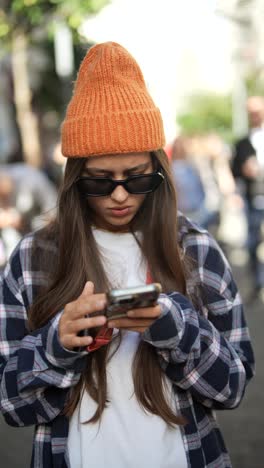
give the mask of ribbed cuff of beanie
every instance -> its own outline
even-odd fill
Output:
[[[62,126],[62,154],[67,157],[86,157],[90,155],[117,154],[122,153],[150,151],[161,148],[165,145],[165,140],[163,130],[160,124],[161,119],[161,115],[158,108],[145,110],[104,114],[97,114],[92,117],[83,116],[79,118],[67,119]]]

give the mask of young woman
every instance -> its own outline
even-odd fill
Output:
[[[115,43],[103,43],[90,49],[81,66],[62,129],[62,152],[68,158],[59,198],[57,218],[48,226],[23,238],[12,255],[1,280],[1,410],[8,424],[16,426],[36,425],[31,466],[36,468],[65,467],[101,468],[106,467],[151,468],[228,468],[231,464],[213,410],[235,408],[243,397],[246,384],[252,377],[254,360],[241,302],[229,265],[214,239],[205,231],[177,213],[175,194],[168,161],[163,149],[164,137],[161,116],[148,93],[142,74],[136,62],[124,48]],[[161,283],[163,289],[156,306],[130,310],[127,317],[108,321],[105,316],[106,294],[111,288],[141,285],[152,281]]]

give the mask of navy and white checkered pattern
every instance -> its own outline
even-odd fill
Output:
[[[193,258],[192,265],[187,284],[188,298],[177,292],[161,295],[159,301],[162,307],[162,314],[143,335],[143,339],[154,346],[160,358],[160,363],[164,371],[174,384],[176,408],[188,419],[188,424],[181,428],[189,468],[229,468],[231,464],[214,415],[214,409],[233,409],[239,404],[243,396],[246,384],[252,377],[254,370],[254,358],[240,297],[227,261],[216,243],[206,231],[200,229],[180,215],[179,220],[179,241],[186,256]],[[57,332],[61,312],[40,329],[29,334],[27,326],[27,310],[45,280],[44,273],[33,268],[32,245],[34,234],[30,234],[21,241],[15,250],[1,278],[0,331],[0,406],[7,423],[13,426],[23,426],[36,425],[31,468],[69,468],[67,449],[68,421],[62,412],[69,389],[78,382],[84,365],[86,352],[78,353],[65,350],[60,345]],[[53,248],[47,244],[44,248]]]

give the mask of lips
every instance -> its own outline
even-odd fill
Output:
[[[130,211],[130,207],[128,206],[124,207],[116,207],[110,208],[111,213],[113,216],[120,217],[128,215]]]

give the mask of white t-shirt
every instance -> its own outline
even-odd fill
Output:
[[[135,396],[131,369],[134,356],[136,352],[140,338],[139,333],[128,331],[123,332],[120,346],[107,365],[107,386],[109,402],[108,406],[103,412],[100,424],[84,424],[95,412],[97,406],[87,392],[84,393],[81,403],[76,409],[70,420],[68,443],[68,449],[71,468],[144,468],[148,465],[152,468],[187,468],[187,462],[180,427],[171,428],[158,416],[148,413],[141,408]],[[130,233],[114,234],[95,229],[94,234],[100,250],[104,257],[104,266],[110,278],[114,280],[115,285],[125,287],[134,285],[145,284],[146,276],[146,265],[142,258],[140,249],[134,238]],[[175,401],[171,383],[167,381],[167,394],[173,406]],[[117,342],[114,338],[111,344],[110,352],[115,349]]]

